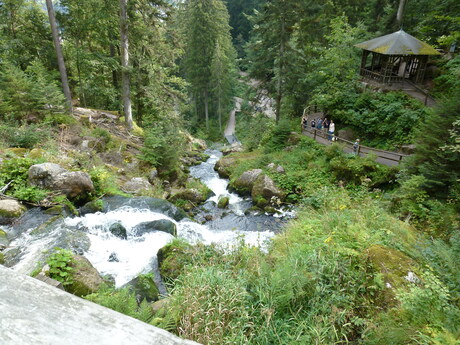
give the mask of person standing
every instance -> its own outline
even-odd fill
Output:
[[[353,151],[354,155],[358,155],[359,153],[360,139],[356,139],[356,140],[353,145]]]
[[[332,120],[330,120],[328,133],[329,133],[328,139],[331,141],[334,141],[335,124]]]
[[[323,128],[324,128],[326,133],[329,132],[330,123],[330,119],[329,121],[326,117],[323,122]]]

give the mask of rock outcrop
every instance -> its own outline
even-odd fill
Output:
[[[259,175],[254,183],[251,194],[252,198],[255,200],[262,198],[268,201],[268,202],[273,203],[272,198],[275,198],[280,201],[284,201],[285,197],[284,192],[279,189],[275,184],[273,180],[264,174]]]
[[[62,193],[70,198],[74,198],[78,196],[82,196],[95,190],[91,179],[87,173],[79,171],[72,172],[68,171],[57,164],[51,163],[43,163],[41,164],[37,164],[30,167],[28,173],[28,179],[29,185]]]
[[[236,159],[235,158],[230,156],[231,157],[223,157],[218,160],[215,165],[214,170],[218,172],[219,176],[222,178],[229,178],[230,176],[230,168],[235,165],[236,161]]]

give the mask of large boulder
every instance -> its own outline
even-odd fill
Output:
[[[122,188],[125,192],[138,195],[151,189],[151,185],[147,179],[140,177],[136,177],[134,178],[124,184]]]
[[[165,219],[160,219],[158,220],[150,221],[137,224],[133,229],[133,233],[138,236],[142,236],[143,234],[155,231],[160,231],[168,233],[174,236],[177,236],[177,229],[176,225],[172,221]]]
[[[71,172],[66,170],[57,164],[51,163],[44,163],[40,164],[37,164],[30,167],[28,173],[28,181],[30,185],[49,190],[61,192],[70,198],[74,198],[78,196],[82,196],[90,192],[94,192],[94,186],[90,177],[87,173],[81,171]]]
[[[159,295],[159,291],[154,281],[152,274],[141,274],[124,285],[124,287],[128,287],[129,290],[135,293],[136,299],[140,304],[144,299],[148,302],[153,302],[158,300]]]
[[[72,198],[89,193],[94,191],[94,186],[90,177],[87,173],[80,171],[75,171],[71,172],[65,172],[58,175],[57,176],[53,186],[50,189],[59,191],[65,194],[67,197]]]
[[[233,157],[229,156],[227,157],[223,157],[218,160],[215,165],[214,170],[218,172],[219,176],[222,178],[229,178],[230,176],[230,171],[231,167],[235,165],[236,161],[237,160]]]
[[[93,267],[89,260],[82,256],[78,255],[73,255],[74,262],[70,265],[73,267],[72,276],[72,283],[66,286],[66,291],[78,296],[83,296],[94,292],[98,290],[101,284],[104,282],[98,271]]]
[[[223,209],[227,208],[227,207],[229,203],[230,198],[227,196],[220,196],[218,202],[218,208]]]
[[[162,278],[167,281],[173,282],[180,274],[184,272],[184,269],[187,264],[191,263],[193,259],[191,254],[192,250],[192,246],[184,241],[174,240],[174,241],[166,245],[160,249],[157,254],[158,265]]]
[[[25,207],[21,205],[18,201],[14,200],[0,200],[0,225],[5,225],[10,224],[16,219],[22,215],[25,211]]]
[[[286,197],[285,193],[276,186],[273,180],[264,174],[259,175],[254,183],[252,190],[251,195],[254,200],[263,199],[261,200],[266,200],[269,202],[274,203],[274,197],[278,201],[284,201],[285,197]]]
[[[262,173],[262,169],[255,169],[244,172],[240,177],[239,177],[234,181],[231,183],[231,187],[241,194],[247,194],[247,195],[251,194],[253,188],[255,183],[258,178]]]

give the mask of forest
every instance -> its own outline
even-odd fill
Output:
[[[179,236],[158,251],[159,272],[168,292],[153,304],[138,300],[129,288],[116,288],[108,281],[84,297],[182,337],[206,344],[460,344],[460,75],[460,2],[456,0],[174,0],[0,0],[0,199],[17,200],[28,208],[59,209],[56,217],[77,216],[87,204],[101,206],[104,196],[131,195],[123,186],[131,179],[148,176],[149,187],[134,195],[168,199],[192,220],[199,220],[199,207],[205,205],[209,188],[189,175],[192,167],[208,159],[205,147],[217,147],[225,152],[214,169],[229,182],[229,189],[252,198],[252,206],[243,213],[276,215],[283,206],[297,213],[264,247],[246,244],[243,237],[233,247],[189,242]],[[402,30],[437,50],[427,58],[423,79],[415,88],[426,100],[414,98],[400,87],[387,88],[365,80],[360,76],[363,51],[357,44]],[[336,134],[376,149],[405,154],[400,164],[389,166],[376,162],[376,156],[347,153],[337,141],[323,145],[302,133],[301,120],[309,106],[335,122]],[[30,166],[46,162],[58,163],[70,171],[84,171],[92,180],[95,188],[86,195],[65,195],[28,183]],[[60,261],[51,277],[72,286],[72,248],[61,247],[48,257],[47,265]],[[280,195],[273,199],[241,185],[241,176],[257,169],[275,185]],[[0,263],[8,266],[8,246],[12,247],[7,227],[0,229]],[[235,136],[240,146],[227,146],[224,131],[231,120],[230,113],[236,114]]]

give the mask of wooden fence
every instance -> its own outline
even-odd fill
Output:
[[[314,139],[314,140],[326,145],[331,144],[334,142],[338,142],[344,146],[344,151],[350,153],[354,153],[353,142],[343,138],[333,135],[330,141],[330,136],[325,129],[311,128],[309,120],[305,127],[301,123],[302,129],[302,133]],[[363,157],[370,154],[377,156],[377,161],[383,164],[390,166],[399,164],[404,158],[410,156],[408,155],[397,152],[387,151],[361,145],[358,145],[356,154]],[[315,104],[304,109],[303,118],[312,114],[320,112],[320,109]]]

